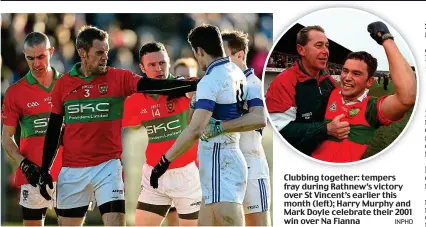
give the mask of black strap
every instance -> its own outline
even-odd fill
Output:
[[[142,77],[138,82],[137,87],[138,92],[153,94],[170,95],[170,94],[183,93],[194,91],[196,90],[196,85],[198,84],[198,80],[194,81],[171,80],[162,80],[146,78]]]
[[[60,141],[59,142],[61,135],[61,129],[63,122],[63,117],[64,116],[53,113],[51,113],[44,143],[43,155],[42,166],[42,172],[47,172],[50,168],[56,156],[56,155]]]

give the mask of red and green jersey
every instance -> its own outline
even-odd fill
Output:
[[[171,147],[182,132],[187,126],[187,115],[189,107],[190,99],[186,97],[183,97],[167,101],[167,96],[163,96],[142,94],[134,94],[127,98],[125,102],[123,122],[123,127],[142,125],[146,128],[148,134],[149,140],[148,146],[146,150],[146,163],[154,167],[160,160],[162,155],[164,155]],[[197,155],[198,145],[196,144],[189,149],[186,153],[171,163],[169,169],[182,167],[192,162],[197,160]]]
[[[358,99],[358,101],[351,105],[345,104],[341,93],[340,89],[335,89],[331,94],[328,103],[325,115],[325,120],[327,123],[333,120],[337,116],[342,114],[346,115],[340,121],[347,121],[350,125],[350,132],[347,139],[340,140],[334,137],[330,137],[317,147],[311,156],[317,159],[330,162],[351,162],[360,160],[362,156],[368,147],[368,143],[373,139],[376,129],[383,125],[387,126],[393,122],[385,117],[381,111],[380,104],[386,96],[383,96],[379,98],[370,96],[366,93]]]
[[[57,114],[64,115],[64,120],[65,126],[63,138],[64,151],[63,154],[63,166],[68,167],[85,167],[94,166],[111,159],[121,158],[122,150],[121,135],[123,108],[125,97],[137,92],[137,86],[140,76],[132,72],[127,70],[108,67],[107,72],[103,74],[94,76],[86,77],[78,74],[78,69],[82,65],[78,62],[71,71],[58,80],[56,85],[53,90],[52,96],[53,112]]]
[[[26,76],[8,88],[2,108],[2,120],[4,125],[12,126],[16,127],[19,121],[21,129],[19,152],[25,157],[39,166],[42,164],[43,149],[45,136],[50,115],[52,109],[51,102],[51,91],[55,83],[61,76],[54,68],[54,78],[50,87],[46,88],[37,81],[29,71]],[[57,157],[51,169],[51,174],[54,181],[56,181],[62,162],[62,148],[60,146]],[[29,183],[18,166],[15,178],[15,185],[19,186]]]

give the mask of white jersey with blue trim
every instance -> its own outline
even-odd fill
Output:
[[[240,148],[246,160],[248,168],[248,179],[252,179],[269,178],[269,169],[268,165],[262,144],[262,129],[255,130],[246,132],[241,132],[240,144]],[[247,101],[245,107],[245,111],[248,112],[248,109],[255,106],[263,106],[261,87],[262,85],[261,80],[254,74],[254,70],[250,68],[244,71],[247,81],[247,93],[248,91]]]
[[[195,109],[204,109],[213,112],[212,117],[218,120],[230,120],[238,118],[242,116],[243,112],[244,103],[247,99],[247,82],[245,76],[238,66],[231,62],[229,57],[224,57],[216,60],[209,65],[204,76],[197,85]],[[213,143],[222,143],[228,147],[238,147],[240,135],[234,132],[232,133],[225,133],[214,138],[210,138],[208,142],[200,141],[199,146],[209,146],[213,147]]]

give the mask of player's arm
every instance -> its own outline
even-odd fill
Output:
[[[168,167],[172,161],[176,159],[182,155],[193,146],[202,135],[204,131],[204,129],[207,125],[212,115],[211,111],[203,109],[196,109],[194,112],[193,117],[189,126],[184,129],[175,142],[165,155],[163,155],[160,161],[153,169],[150,178],[150,183],[152,187],[157,188],[158,186],[158,179],[167,171]]]
[[[196,96],[195,92],[191,97],[190,105],[188,111],[187,118],[187,122],[189,125],[191,121],[195,110]]]
[[[239,132],[250,131],[265,127],[266,125],[266,117],[263,106],[257,106],[249,108],[249,113],[248,113],[244,115],[239,118],[228,121],[224,121],[222,124],[223,130],[225,132]]]
[[[385,24],[381,22],[375,22],[368,25],[368,30],[373,38],[380,44],[382,45],[386,53],[389,64],[390,73],[395,90],[395,94],[388,96],[379,104],[380,111],[386,119],[393,121],[401,119],[407,111],[411,109],[414,105],[416,97],[416,80],[413,72],[409,64],[399,50],[394,40],[390,38],[385,38],[390,36],[390,32]]]
[[[199,139],[203,133],[205,128],[207,125],[211,116],[212,116],[212,112],[207,110],[202,109],[198,109],[194,111],[194,113],[191,122],[185,130],[181,134],[169,150],[165,155],[165,158],[171,162],[176,159],[182,155],[194,145]]]
[[[20,112],[19,108],[15,105],[17,102],[9,92],[6,92],[6,96],[3,104],[2,113],[3,126],[2,133],[2,144],[5,150],[10,157],[17,163],[24,174],[27,180],[33,187],[37,186],[39,175],[40,177],[40,167],[28,159],[23,156],[19,151],[19,149],[14,139],[14,135],[16,131],[16,126],[19,120],[20,116]]]
[[[296,120],[297,109],[295,103],[294,97],[295,91],[295,82],[290,81],[287,77],[278,77],[271,84],[266,93],[266,105],[273,125],[286,140],[290,144],[300,151],[308,155],[312,153],[317,146],[327,138],[327,124],[324,122],[302,122]]]
[[[222,124],[224,132],[239,132],[255,130],[266,126],[266,117],[263,103],[261,99],[261,84],[260,80],[256,81],[248,81],[247,88],[247,101],[248,113],[243,115],[239,118],[228,121],[224,121]]]
[[[52,177],[49,172],[52,165],[56,157],[60,143],[61,133],[64,133],[61,129],[63,125],[64,120],[63,118],[64,114],[62,96],[62,81],[59,79],[56,83],[52,91],[52,110],[50,115],[47,129],[44,142],[42,162],[41,172],[39,181],[40,189],[40,194],[47,200],[51,200],[51,197],[47,191],[46,186],[49,186],[50,189],[53,189],[53,181]]]
[[[50,169],[53,163],[57,153],[60,141],[62,124],[63,124],[63,115],[58,114],[54,113],[51,113],[50,116],[48,125],[45,138],[43,152],[42,167],[42,172],[48,172]]]
[[[18,164],[21,163],[24,158],[19,151],[19,149],[14,139],[14,135],[16,130],[16,126],[13,126],[3,125],[2,134],[2,145],[7,154]]]
[[[161,80],[151,79],[146,77],[142,77],[137,84],[137,91],[140,92],[152,94],[170,95],[185,94],[185,93],[195,91],[198,81],[174,80]]]

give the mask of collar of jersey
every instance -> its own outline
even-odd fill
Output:
[[[346,105],[350,105],[361,102],[368,96],[369,89],[365,89],[364,93],[357,98],[356,100],[352,101],[345,101],[343,97],[342,95],[342,102]],[[339,94],[341,94],[341,91],[339,91]]]
[[[303,81],[305,81],[309,79],[315,79],[310,75],[309,74],[303,66],[302,62],[301,61],[300,59],[298,62],[297,60],[297,64],[302,73],[308,77],[304,78],[303,77]],[[321,71],[320,69],[319,76],[324,76],[328,74],[326,70],[322,69]]]
[[[81,66],[81,62],[77,63],[72,67],[72,68],[70,72],[70,76],[77,76],[82,79],[86,81],[89,81],[96,77],[98,75],[92,75],[88,77],[84,76],[85,75],[80,75],[78,72],[78,68],[82,67]],[[103,75],[105,74],[100,74]]]
[[[250,75],[254,75],[254,69],[253,68],[249,68],[245,70],[244,73],[246,77],[249,77]]]
[[[47,88],[40,84],[38,82],[34,77],[31,72],[32,71],[28,71],[25,77],[30,85],[32,85],[37,84],[39,87],[48,92],[52,89],[56,80],[60,78],[61,74],[53,67],[51,67],[54,73],[54,77],[52,82],[49,88]]]
[[[209,64],[209,66],[207,67],[205,75],[207,75],[211,72],[214,67],[230,62],[230,57],[228,56],[226,57],[224,57],[216,59],[216,60]]]

